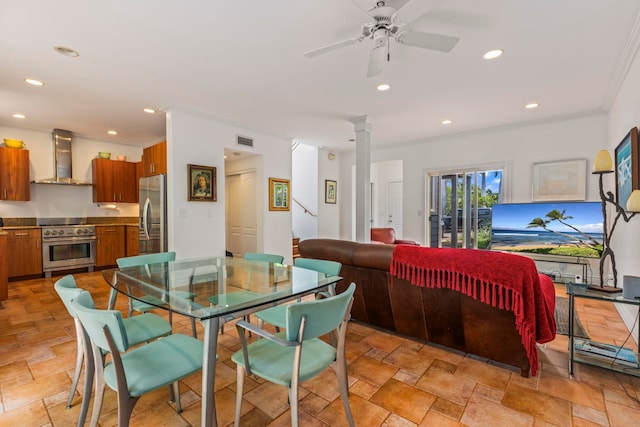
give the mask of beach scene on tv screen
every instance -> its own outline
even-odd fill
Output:
[[[512,204],[497,204],[492,207],[492,218],[491,249],[503,251],[537,253],[544,254],[600,258],[603,248],[603,219],[601,202],[567,202],[565,203],[534,203]]]

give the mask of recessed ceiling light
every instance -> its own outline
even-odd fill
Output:
[[[26,115],[19,113],[15,113],[11,116],[18,119],[25,119],[26,117]]]
[[[534,109],[538,107],[539,105],[540,104],[533,102],[535,103],[530,103],[526,105],[525,104],[525,109]]]
[[[390,89],[390,85],[388,84],[381,84],[377,86],[377,90],[380,91],[386,91]]]
[[[152,108],[145,108],[142,110],[146,113],[152,114],[157,112],[156,111],[156,110]]]
[[[499,57],[503,54],[503,50],[499,49],[494,49],[496,50],[491,50],[482,55],[483,59],[488,60],[495,59]]]
[[[56,52],[69,57],[78,57],[79,53],[73,49],[61,46],[55,46],[54,49]]]
[[[35,79],[29,78],[24,78],[24,81],[29,84],[36,86],[44,86],[44,83],[41,81]]]
[[[118,132],[114,130],[110,130],[106,132],[110,135],[117,135],[118,133]]]
[[[448,119],[446,119],[442,121],[441,124],[446,125],[448,125],[452,123],[452,121]]]

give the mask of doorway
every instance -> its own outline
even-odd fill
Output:
[[[427,196],[428,206],[427,243],[432,247],[465,248],[484,249],[489,247],[491,231],[491,205],[502,202],[503,190],[503,168],[473,168],[451,172],[431,172],[427,174]]]
[[[246,252],[257,252],[257,231],[256,188],[256,171],[250,171],[242,173],[227,175],[225,180],[226,200],[226,249],[233,254],[234,257],[243,257]]]

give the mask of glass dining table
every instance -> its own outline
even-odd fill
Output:
[[[341,278],[294,266],[228,257],[212,257],[208,258],[191,259],[123,268],[104,270],[103,275],[109,285],[119,293],[144,302],[151,302],[159,308],[198,320],[204,327],[204,347],[202,377],[202,426],[217,426],[217,421],[214,394],[217,344],[219,328],[227,322],[266,308],[310,294],[324,291],[334,294],[334,286]],[[109,309],[114,307],[116,292],[114,298],[110,298]]]

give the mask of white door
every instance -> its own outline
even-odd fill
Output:
[[[387,183],[387,227],[392,227],[395,229],[396,239],[402,239],[403,233],[403,225],[402,221],[403,213],[403,181],[393,181]]]
[[[226,211],[227,224],[226,229],[227,250],[233,253],[234,257],[242,257],[247,252],[253,252],[257,251],[257,217],[255,179],[255,171],[226,176],[226,198],[227,202]]]

